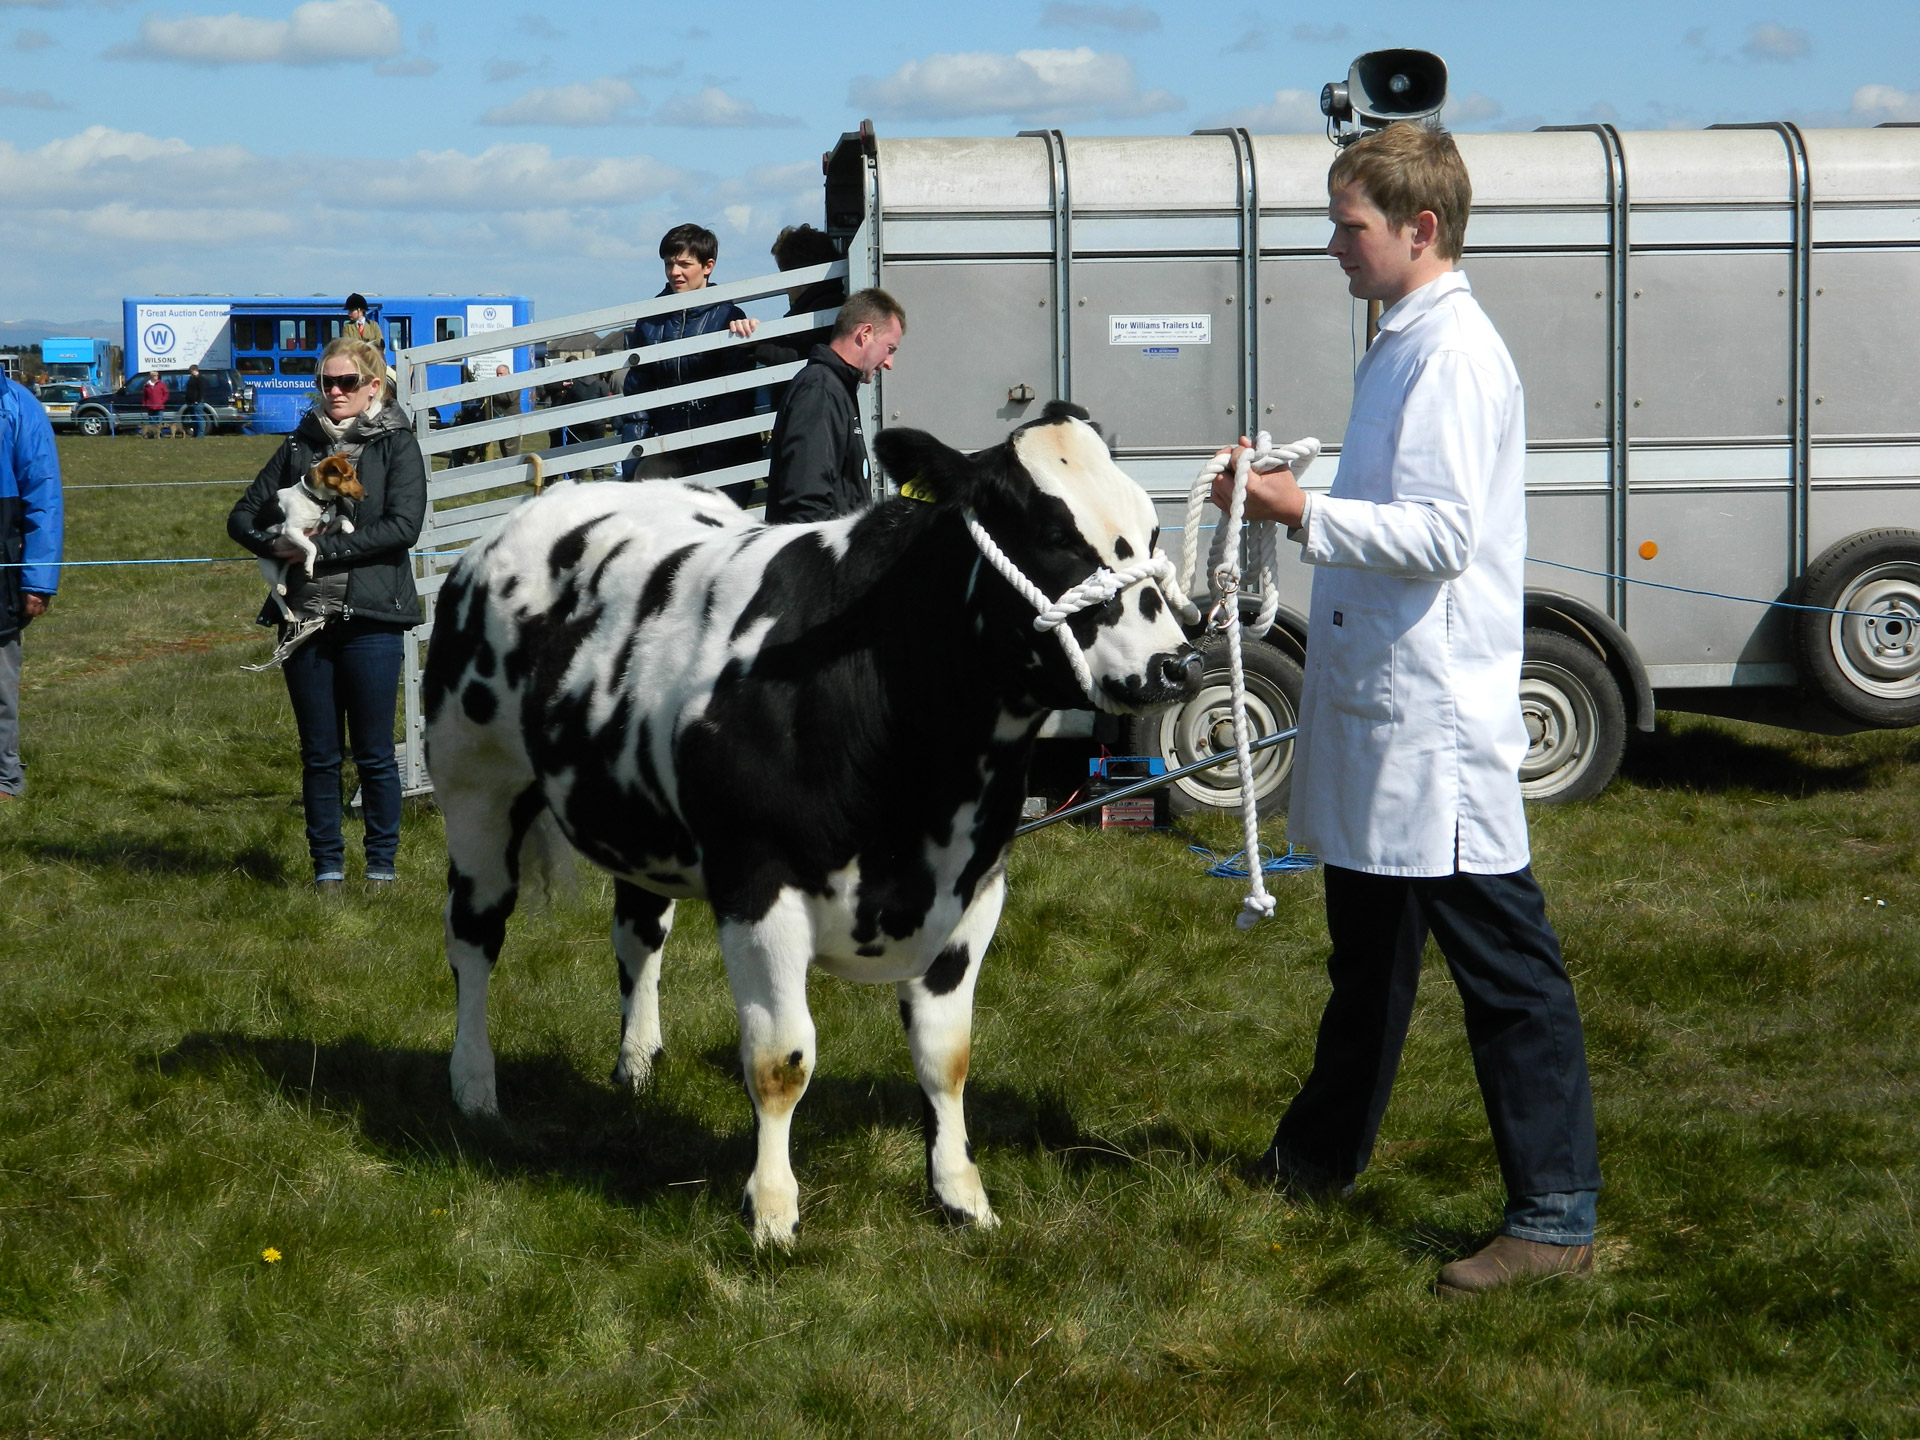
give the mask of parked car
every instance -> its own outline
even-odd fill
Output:
[[[77,403],[96,395],[94,387],[83,382],[61,381],[45,381],[36,388],[36,395],[46,410],[52,427],[57,431],[73,429],[73,413]]]
[[[137,429],[148,421],[142,393],[147,380],[147,371],[131,375],[118,389],[74,403],[70,426],[84,436],[99,436]],[[208,433],[238,433],[246,428],[254,412],[254,392],[235,369],[202,370],[205,385],[206,427]],[[196,416],[183,416],[181,396],[188,376],[185,371],[161,372],[170,392],[168,407],[162,413],[166,422],[194,425]]]

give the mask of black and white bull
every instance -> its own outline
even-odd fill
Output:
[[[428,758],[450,850],[445,943],[458,988],[453,1097],[468,1114],[498,1110],[486,1011],[487,986],[517,894],[523,840],[549,812],[574,849],[615,876],[613,939],[623,1003],[616,1084],[642,1086],[662,1046],[657,984],[676,899],[699,896],[711,904],[739,1022],[744,1076],[757,1119],[757,1160],[742,1203],[757,1242],[790,1243],[799,1213],[788,1151],[790,1119],[815,1067],[815,1032],[805,997],[809,965],[853,981],[894,984],[926,1106],[927,1177],[934,1198],[954,1219],[996,1224],[966,1138],[962,1106],[975,978],[1003,905],[1005,865],[1037,732],[1050,710],[1088,704],[1055,635],[1035,632],[1035,608],[983,559],[968,514],[1048,597],[1155,553],[1155,511],[1077,408],[1056,404],[1001,445],[966,456],[917,431],[887,430],[876,441],[882,462],[932,500],[897,499],[835,522],[769,528],[702,486],[677,483],[557,485],[468,552],[441,591],[425,677]],[[1192,693],[1201,667],[1157,582],[1142,579],[1068,621],[1110,709],[1151,709]]]

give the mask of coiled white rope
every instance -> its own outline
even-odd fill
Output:
[[[1176,614],[1189,626],[1199,623],[1199,612],[1180,587],[1173,563],[1160,552],[1118,571],[1103,566],[1054,600],[1033,583],[1001,549],[971,510],[965,513],[966,525],[983,556],[1038,613],[1033,623],[1035,631],[1055,633],[1084,695],[1099,709],[1119,714],[1123,707],[1095,684],[1081,645],[1066,621],[1084,609],[1106,606],[1120,591],[1148,579],[1155,580]]]
[[[1219,452],[1203,466],[1190,491],[1186,525],[1189,590],[1199,591],[1202,576],[1199,537],[1215,479],[1232,464],[1235,477],[1226,521],[1217,527],[1207,560],[1208,596],[1214,602],[1209,613],[1209,629],[1224,630],[1228,638],[1231,723],[1236,751],[1245,854],[1259,856],[1258,809],[1254,788],[1242,650],[1243,636],[1257,640],[1270,630],[1278,609],[1277,565],[1279,528],[1273,521],[1250,522],[1242,529],[1249,473],[1269,473],[1286,465],[1298,479],[1320,453],[1320,442],[1311,436],[1287,445],[1274,445],[1266,431],[1258,433],[1251,448]],[[1245,931],[1274,913],[1275,901],[1265,888],[1261,864],[1248,863],[1249,890],[1234,924]],[[1239,600],[1243,577],[1239,554],[1244,547],[1258,591],[1258,607],[1251,623],[1241,620]]]
[[[1251,624],[1240,620],[1238,598],[1242,585],[1241,540],[1248,476],[1290,466],[1299,478],[1320,452],[1320,442],[1312,437],[1278,446],[1262,431],[1252,447],[1241,447],[1234,469],[1232,497],[1226,521],[1217,528],[1204,573],[1198,543],[1214,479],[1226,471],[1232,453],[1223,449],[1203,466],[1190,492],[1185,530],[1189,579],[1184,585],[1171,561],[1160,552],[1118,571],[1102,567],[1054,600],[1037,587],[1000,548],[972,511],[965,512],[966,524],[983,557],[1036,610],[1035,631],[1056,633],[1082,691],[1096,708],[1117,713],[1122,707],[1095,685],[1080,642],[1065,622],[1082,610],[1106,605],[1122,590],[1152,578],[1186,627],[1199,624],[1200,610],[1188,597],[1208,577],[1209,629],[1224,630],[1228,636],[1231,707],[1246,855],[1259,856],[1258,820],[1246,710],[1242,638],[1260,639],[1269,631],[1277,613],[1278,526],[1271,521],[1246,524],[1244,545],[1259,594],[1258,608]],[[1265,888],[1261,864],[1248,863],[1249,892],[1234,923],[1245,931],[1273,913],[1276,904]]]

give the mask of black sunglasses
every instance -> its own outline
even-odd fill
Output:
[[[368,383],[368,378],[355,373],[342,375],[320,375],[319,380],[320,388],[324,391],[338,390],[349,394]]]

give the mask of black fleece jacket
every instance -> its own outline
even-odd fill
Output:
[[[808,522],[836,518],[866,506],[871,500],[868,454],[858,419],[859,372],[839,357],[827,344],[816,344],[809,355],[809,364],[790,382],[773,430],[766,516],[769,523]]]
[[[408,552],[419,537],[426,509],[426,465],[414,433],[397,405],[389,404],[361,428],[366,441],[354,464],[366,495],[353,509],[354,533],[316,536],[315,583],[324,594],[340,597],[339,615],[411,628],[423,619]],[[263,531],[283,520],[277,493],[304,476],[330,450],[330,440],[309,412],[267,463],[231,511],[226,525],[230,538],[256,555],[272,559],[272,540]],[[276,624],[281,615],[270,596],[258,619],[260,624]],[[326,583],[330,577],[344,577],[344,585]]]

